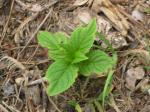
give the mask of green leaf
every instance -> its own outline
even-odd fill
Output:
[[[46,73],[45,79],[46,77],[47,81],[48,79],[49,85],[47,89],[47,91],[48,95],[53,96],[63,92],[69,88],[74,83],[77,76],[77,74],[78,68],[74,65],[67,63],[62,60],[61,61],[57,61],[52,64],[48,69]]]
[[[49,49],[59,49],[60,48],[60,44],[62,43],[66,43],[67,41],[67,35],[66,37],[65,33],[60,32],[53,34],[49,32],[45,31],[40,31],[38,34],[38,41],[41,46]]]
[[[66,49],[66,52],[64,60],[73,64],[78,63],[80,62],[88,59],[88,57],[84,54],[79,51],[73,52],[68,52]]]
[[[69,104],[70,105],[74,107],[77,112],[82,112],[82,110],[79,104],[75,101],[70,101]]]
[[[70,41],[69,46],[70,49],[75,52],[75,51],[79,51],[83,53],[85,53],[89,52],[89,51],[93,44],[95,35],[96,35],[96,20],[94,19],[85,27],[79,27],[72,32],[74,33],[72,33]]]
[[[66,56],[66,51],[62,48],[61,48],[57,50],[48,50],[48,57],[51,59],[55,60],[64,59]]]
[[[80,27],[78,28],[73,32],[69,42],[67,44],[63,44],[62,46],[65,50],[66,52],[64,59],[67,61],[72,63],[72,64],[80,62],[84,60],[87,60],[88,59],[85,54],[86,53],[89,51],[93,44],[95,35],[96,33],[96,20],[94,19],[85,27]]]
[[[87,60],[88,58],[89,57],[85,56],[86,55],[80,52],[76,52],[74,56],[74,58],[72,62],[72,64],[78,63],[84,60]]]
[[[113,75],[114,71],[112,70],[110,70],[107,77],[103,91],[98,98],[101,102],[102,100],[102,104],[104,107],[106,97],[111,93],[112,87]]]
[[[63,59],[66,51],[63,49],[62,45],[67,43],[68,39],[67,41],[67,35],[64,33],[60,32],[53,34],[49,32],[45,31],[40,31],[38,35],[38,41],[41,46],[49,49],[49,57],[55,60],[58,59]]]
[[[94,51],[92,51],[87,54],[88,60],[86,60],[80,63],[79,71],[82,75],[87,76],[91,75],[93,73],[99,74],[100,73],[107,72],[108,69],[112,68],[112,67],[114,64],[113,59],[106,54],[105,52],[96,50]]]

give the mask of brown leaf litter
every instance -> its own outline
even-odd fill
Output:
[[[63,0],[59,1],[47,0],[16,0],[8,1],[0,0],[0,44],[1,42],[0,51],[1,54],[0,57],[0,111],[23,112],[52,112],[68,110],[67,112],[74,111],[74,108],[70,107],[67,101],[73,100],[77,101],[83,110],[83,111],[88,112],[93,111],[98,109],[99,103],[96,102],[92,103],[90,102],[101,93],[104,85],[105,79],[104,77],[96,77],[88,80],[83,77],[79,77],[72,88],[60,95],[51,98],[46,95],[45,89],[46,83],[42,78],[51,60],[47,59],[47,50],[42,48],[37,44],[36,35],[39,30],[45,30],[55,32],[60,31],[64,31],[69,34],[79,25],[87,24],[92,18],[96,18],[97,20],[98,31],[105,36],[116,50],[118,54],[118,64],[115,73],[113,83],[113,88],[107,104],[105,106],[105,110],[108,112],[145,112],[149,111],[150,75],[149,69],[147,69],[150,65],[150,56],[148,51],[150,32],[150,18],[149,14],[145,12],[145,9],[150,7],[150,3],[149,0],[136,0],[132,1],[128,0]],[[101,40],[97,39],[94,41],[104,48],[108,48]]]

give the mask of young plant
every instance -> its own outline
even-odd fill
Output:
[[[112,51],[112,57],[114,61],[114,68],[113,66],[112,70],[109,70],[105,83],[102,93],[101,92],[98,98],[98,100],[102,103],[102,107],[104,107],[104,105],[106,101],[105,101],[107,97],[109,97],[110,94],[112,90],[112,84],[114,71],[113,68],[114,70],[117,60],[118,60],[116,51],[115,51],[110,43],[104,36],[105,35],[103,35],[98,32],[97,31],[97,36],[107,45],[110,51],[111,53]]]
[[[114,64],[114,62],[113,58],[109,56],[104,52],[99,50],[95,50],[91,49],[93,45],[95,37],[97,32],[96,25],[96,19],[93,19],[87,26],[83,27],[79,27],[75,29],[72,33],[70,37],[68,37],[65,33],[59,32],[55,33],[51,33],[46,31],[40,31],[38,35],[38,41],[41,46],[47,48],[48,50],[49,58],[53,60],[54,60],[54,64],[50,65],[46,73],[45,77],[49,84],[47,88],[47,91],[48,95],[53,96],[63,92],[72,86],[76,79],[79,73],[80,74],[85,76],[89,76],[94,73],[98,74],[109,71],[107,70],[111,68],[112,68]]]

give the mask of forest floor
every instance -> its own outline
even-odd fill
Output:
[[[150,0],[0,0],[0,112],[76,112],[81,112],[79,109],[81,108],[82,112],[150,112]],[[42,79],[48,66],[52,61],[48,57],[47,49],[42,48],[37,41],[37,34],[40,30],[44,30],[54,32],[62,31],[69,34],[79,25],[86,24],[94,17],[97,21],[98,31],[108,39],[117,53],[118,59],[113,78],[111,94],[107,98],[104,107],[101,107],[101,103],[92,101],[97,98],[102,91],[105,84],[106,76],[88,78],[81,76],[78,77],[74,85],[62,94],[52,97],[48,97],[45,91],[45,84]],[[76,101],[75,107],[70,105],[69,101]],[[107,47],[104,43],[100,41],[98,45],[107,48]]]

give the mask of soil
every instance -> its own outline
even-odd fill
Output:
[[[74,101],[79,105],[83,112],[150,112],[150,37],[150,0],[0,0],[0,112],[77,112],[81,112],[73,106],[71,106],[69,102]],[[79,76],[73,86],[62,94],[52,97],[47,96],[45,91],[46,83],[42,80],[48,67],[53,61],[48,58],[47,49],[41,47],[37,41],[37,34],[40,30],[44,30],[54,32],[62,31],[69,35],[78,25],[87,24],[91,18],[96,18],[97,20],[98,31],[108,39],[117,53],[118,57],[118,61],[116,67],[114,67],[115,72],[113,78],[113,82],[111,92],[107,98],[104,107],[101,107],[101,103],[96,101],[99,95],[102,93],[106,78],[106,74],[101,77],[94,76],[89,78],[81,76]],[[102,42],[96,39],[95,41],[100,46],[107,48],[107,46]]]

